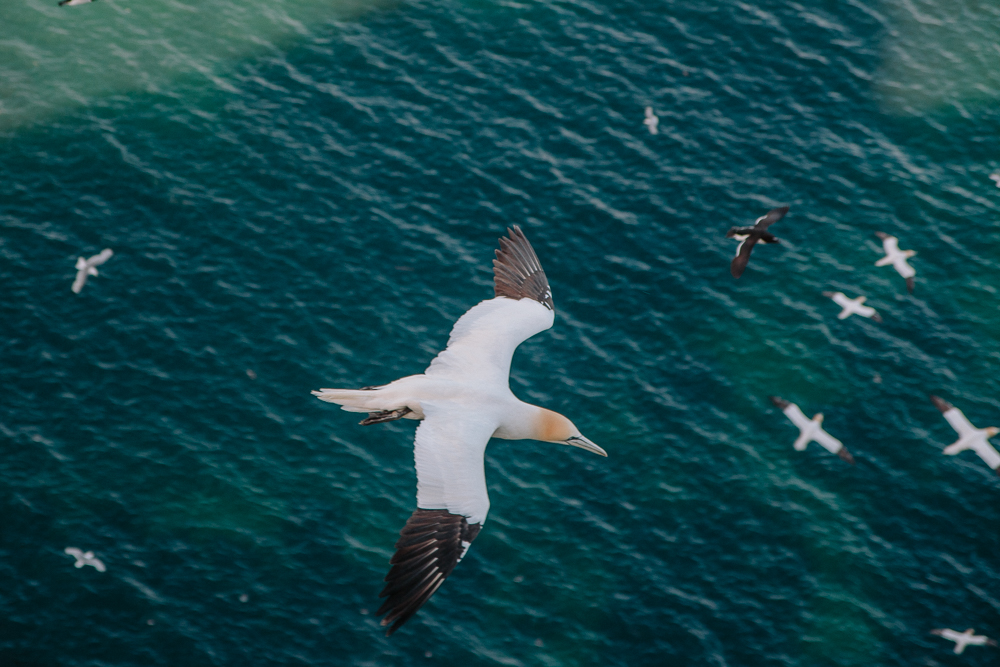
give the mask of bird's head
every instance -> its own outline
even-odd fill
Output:
[[[814,421],[819,424],[822,424],[824,417],[823,413],[818,413],[814,415],[813,420]]]
[[[985,430],[988,438],[994,437],[1000,433],[1000,428],[994,427],[987,427]]]
[[[553,411],[543,410],[538,425],[536,439],[546,442],[550,442],[578,447],[602,456],[607,456],[606,451],[582,435],[575,425],[566,417]]]
[[[918,252],[914,250],[905,250],[904,253],[905,257],[908,258],[915,256]]]

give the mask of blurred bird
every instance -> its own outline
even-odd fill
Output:
[[[94,0],[62,0],[57,4],[60,6],[72,6],[85,4],[96,1]]]
[[[447,346],[421,375],[407,376],[386,385],[356,389],[323,389],[311,393],[350,412],[369,413],[362,426],[405,418],[422,420],[415,435],[415,458],[417,477],[417,507],[401,532],[382,594],[386,600],[378,611],[389,636],[412,617],[437,590],[467,552],[486,519],[490,504],[485,480],[484,455],[490,437],[518,440],[530,439],[578,447],[605,457],[607,452],[583,436],[570,420],[555,412],[519,401],[509,389],[510,364],[515,350],[524,340],[554,325],[554,304],[547,278],[530,243],[516,225],[502,239],[493,264],[495,298],[481,302],[463,315],[454,326]]]
[[[658,134],[658,126],[659,120],[657,116],[656,116],[652,107],[645,107],[645,118],[643,122],[648,128],[650,133],[654,135]]]
[[[72,287],[73,293],[80,293],[86,283],[89,276],[97,276],[98,272],[96,267],[102,265],[115,253],[110,249],[104,249],[102,252],[87,259],[79,257],[76,263],[75,267],[77,274]]]
[[[67,554],[72,556],[76,559],[75,568],[81,568],[87,565],[91,566],[100,572],[105,572],[106,568],[103,562],[96,557],[92,551],[84,552],[76,547],[68,547],[63,551]]]
[[[975,428],[962,412],[946,401],[934,395],[930,395],[931,400],[959,436],[959,440],[944,449],[943,453],[947,455],[955,455],[967,449],[973,449],[987,465],[1000,475],[1000,455],[988,440],[1000,433],[1000,429],[993,427],[982,429]]]
[[[980,636],[974,635],[974,629],[970,628],[962,633],[949,629],[934,629],[930,631],[933,634],[955,642],[954,654],[962,654],[968,645],[976,646],[981,645],[998,646],[998,642],[985,636]]]
[[[882,322],[882,319],[875,309],[871,307],[862,305],[868,297],[860,296],[854,299],[850,299],[843,292],[835,292],[823,291],[823,296],[830,298],[843,309],[837,318],[842,320],[847,318],[854,314],[873,319],[876,322]]]
[[[989,178],[994,181],[997,187],[1000,188],[1000,172],[997,172],[990,175]]]
[[[726,233],[726,238],[733,238],[740,241],[734,258],[731,263],[731,274],[738,279],[744,271],[750,258],[750,253],[757,242],[767,243],[780,243],[779,239],[766,231],[770,225],[782,219],[789,210],[788,205],[770,211],[756,220],[754,226],[741,228],[733,227]]]
[[[905,278],[907,287],[909,293],[913,292],[915,283],[914,278],[916,271],[908,264],[907,259],[917,254],[916,251],[910,250],[901,251],[898,246],[898,238],[882,232],[876,232],[876,235],[883,241],[883,248],[886,256],[876,261],[875,266],[886,266],[891,264],[901,276]]]
[[[853,465],[854,460],[851,454],[841,442],[827,433],[821,426],[824,418],[823,413],[817,413],[812,420],[808,419],[796,404],[774,396],[769,399],[800,429],[800,435],[795,441],[793,446],[796,451],[804,451],[810,441],[815,441],[832,453],[836,454],[846,462]]]

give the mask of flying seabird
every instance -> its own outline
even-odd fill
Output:
[[[654,135],[658,134],[658,126],[659,120],[657,116],[656,116],[652,107],[645,107],[645,118],[643,122],[648,128],[650,133]]]
[[[96,1],[94,0],[62,0],[57,4],[60,6],[72,6],[85,4]]]
[[[77,274],[72,287],[73,293],[80,293],[84,286],[89,276],[97,276],[98,272],[96,267],[101,265],[107,261],[113,254],[112,249],[104,249],[102,252],[87,259],[79,257],[76,263],[75,267]]]
[[[908,291],[912,293],[914,288],[915,280],[914,282],[915,270],[908,264],[907,259],[917,254],[916,251],[910,250],[901,251],[898,246],[898,238],[882,232],[876,232],[876,235],[882,240],[884,251],[887,255],[875,262],[875,266],[886,266],[891,264],[901,276],[905,278]]]
[[[768,243],[780,243],[779,239],[766,231],[770,225],[782,219],[789,210],[788,205],[770,211],[756,220],[754,226],[741,228],[733,227],[726,233],[726,238],[733,238],[740,241],[736,251],[736,255],[731,264],[731,273],[734,278],[739,278],[746,268],[752,249],[757,242]]]
[[[934,395],[929,395],[932,401],[955,431],[959,434],[959,440],[944,449],[943,453],[947,455],[955,455],[964,450],[973,449],[987,465],[1000,475],[1000,455],[988,440],[1000,433],[1000,429],[993,427],[978,429],[973,426],[960,410],[956,408],[946,401]]]
[[[969,628],[965,632],[961,633],[951,629],[934,629],[930,631],[933,634],[955,642],[954,654],[959,654],[963,653],[966,647],[970,645],[977,646],[986,645],[994,647],[998,645],[997,641],[981,635],[974,635],[974,628]]]
[[[84,552],[76,547],[68,547],[63,551],[67,554],[72,556],[76,559],[75,568],[81,568],[86,565],[90,565],[100,572],[105,572],[106,568],[103,562],[96,557],[92,551]]]
[[[854,314],[873,319],[876,322],[882,322],[882,319],[875,309],[871,307],[862,305],[868,297],[860,296],[854,299],[850,299],[842,292],[835,292],[823,291],[823,296],[830,298],[843,309],[837,318],[843,320]]]
[[[994,181],[997,187],[1000,188],[1000,172],[997,172],[990,175],[989,178]]]
[[[359,389],[325,389],[311,392],[321,400],[341,405],[345,411],[367,413],[363,426],[402,418],[422,420],[415,435],[415,459],[417,478],[417,507],[402,529],[381,596],[386,598],[376,615],[387,614],[381,622],[389,636],[417,612],[449,576],[480,531],[490,507],[484,471],[484,452],[491,437],[516,440],[529,439],[575,446],[606,457],[605,451],[582,435],[570,420],[555,412],[519,401],[508,387],[511,358],[520,342],[554,325],[554,305],[549,284],[536,255],[522,231],[515,225],[500,242],[493,265],[495,298],[479,302],[454,324],[446,349],[437,355],[422,375],[407,376],[386,385]]]
[[[800,430],[800,435],[795,441],[793,446],[796,451],[804,451],[810,441],[815,441],[832,453],[836,454],[842,459],[850,464],[854,465],[854,460],[851,454],[841,442],[824,431],[821,426],[824,417],[822,413],[817,413],[811,420],[806,417],[796,404],[771,395],[770,399]]]

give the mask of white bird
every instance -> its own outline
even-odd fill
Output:
[[[955,642],[954,654],[962,654],[968,645],[976,646],[987,645],[996,647],[998,645],[997,641],[981,635],[974,635],[974,628],[969,628],[965,632],[961,633],[951,629],[934,629],[930,631],[933,634]]]
[[[85,4],[96,1],[94,0],[62,0],[57,4],[60,6],[72,6]]]
[[[868,297],[860,296],[854,299],[850,299],[843,292],[834,292],[824,291],[822,294],[826,297],[830,298],[843,309],[837,318],[842,320],[847,318],[854,314],[873,319],[876,322],[882,322],[882,318],[874,308],[863,305]]]
[[[850,464],[854,465],[854,459],[843,443],[827,433],[821,426],[824,418],[823,413],[817,413],[811,420],[807,418],[797,405],[772,395],[770,399],[800,430],[800,435],[795,441],[793,446],[796,451],[804,451],[810,441],[815,441],[832,453],[836,454],[842,459]]]
[[[898,248],[898,238],[882,232],[876,232],[876,234],[882,241],[884,251],[887,255],[875,262],[875,266],[886,266],[891,264],[901,276],[905,278],[908,291],[913,292],[915,282],[914,277],[916,273],[915,269],[907,263],[907,259],[917,254],[916,251],[910,250],[903,251]]]
[[[516,225],[501,240],[493,265],[495,298],[481,302],[463,315],[452,328],[447,348],[434,359],[423,374],[405,377],[383,386],[359,389],[325,389],[311,392],[322,400],[340,405],[344,410],[370,414],[360,423],[366,425],[404,418],[422,420],[415,435],[415,459],[417,478],[417,507],[401,532],[382,594],[386,599],[376,614],[386,614],[382,626],[392,624],[386,635],[394,633],[433,595],[465,554],[484,523],[490,506],[484,471],[484,452],[491,437],[515,440],[530,439],[579,447],[605,457],[607,452],[583,436],[570,420],[555,412],[520,401],[509,389],[509,372],[513,354],[520,342],[554,325],[554,305],[549,285],[532,246]]]
[[[79,257],[76,263],[75,267],[77,274],[72,287],[73,293],[80,293],[84,286],[89,276],[97,276],[98,272],[96,267],[102,265],[115,253],[110,249],[104,249],[102,252],[87,259]]]
[[[645,118],[642,124],[646,125],[650,133],[654,135],[658,134],[658,126],[659,120],[657,116],[656,116],[652,107],[645,107]]]
[[[96,558],[92,551],[84,552],[76,547],[68,547],[63,551],[67,554],[72,556],[76,559],[75,568],[81,568],[87,565],[94,567],[98,572],[105,572],[106,568],[104,564],[100,559]]]
[[[947,455],[955,455],[967,449],[973,449],[987,465],[1000,475],[1000,453],[990,444],[989,439],[1000,433],[1000,429],[993,427],[982,429],[975,428],[962,412],[946,401],[934,395],[930,395],[932,401],[959,436],[959,440],[944,449],[943,453]]]
[[[994,181],[997,187],[1000,188],[1000,172],[997,172],[990,175],[989,178]]]

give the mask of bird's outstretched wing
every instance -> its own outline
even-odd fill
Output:
[[[86,268],[78,270],[71,288],[72,291],[77,294],[81,292],[87,281],[88,277],[88,273]]]
[[[102,250],[99,254],[93,256],[86,261],[91,266],[100,266],[110,259],[114,253],[110,248]]]
[[[757,229],[762,231],[771,225],[780,220],[786,215],[789,210],[789,206],[785,206],[773,209],[763,216],[762,216],[755,221],[755,226]]]
[[[758,240],[756,236],[751,236],[741,242],[737,249],[737,254],[731,262],[731,273],[734,278],[740,278],[748,263],[752,249]]]
[[[418,427],[415,440],[415,457],[417,476],[417,508],[401,532],[381,596],[387,598],[377,613],[386,615],[381,625],[390,625],[388,635],[398,629],[433,595],[459,562],[478,533],[490,508],[484,473],[484,454],[487,443],[497,425],[479,415],[470,416],[458,404],[445,406],[424,403],[425,418]]]
[[[797,405],[773,395],[770,399],[796,426],[802,429],[809,425],[811,421],[805,415]]]
[[[387,614],[381,621],[383,626],[392,624],[387,631],[387,636],[392,634],[416,613],[420,608],[437,590],[462,558],[481,528],[480,524],[469,524],[465,516],[450,513],[446,510],[428,510],[416,509],[409,518],[395,545],[396,552],[391,561],[392,567],[385,579],[386,585],[379,597],[387,598],[378,610],[377,615]]]
[[[481,302],[465,313],[454,325],[446,349],[435,358],[425,372],[428,375],[445,375],[451,373],[477,376],[504,383],[508,382],[511,359],[516,348],[526,339],[551,327],[554,322],[553,302],[546,277],[531,246],[521,231],[516,226],[510,232],[510,238],[501,238],[494,269],[495,298]]]
[[[832,436],[824,430],[820,430],[812,437],[816,442],[832,453],[838,454],[845,448],[842,442]]]
[[[552,295],[546,276],[532,247],[519,227],[515,225],[512,229],[508,229],[509,238],[503,237],[499,238],[500,249],[496,251],[496,258],[493,263],[495,296],[516,299],[531,299],[540,303],[550,310],[555,310]]]
[[[962,412],[946,401],[934,395],[930,395],[930,399],[943,415],[948,422],[960,436],[964,436],[975,431],[975,428]]]
[[[64,549],[64,553],[65,553],[79,559],[82,558],[83,553],[80,549],[73,547],[68,547]]]

